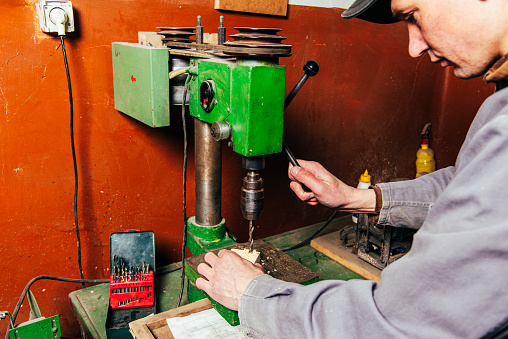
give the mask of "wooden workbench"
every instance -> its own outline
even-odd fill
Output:
[[[72,292],[69,296],[71,304],[79,322],[89,338],[107,339],[105,326],[109,301],[109,284],[101,284],[92,287]],[[362,279],[360,275],[356,274],[320,252],[308,245],[286,252],[286,253],[319,275],[320,280],[335,279],[343,280]],[[166,311],[176,308],[180,289],[181,269],[173,272],[158,276],[156,280],[156,293],[157,313]],[[320,223],[264,239],[279,248],[285,248],[291,246],[308,237],[318,229],[324,223]],[[334,219],[330,224],[320,235],[337,231],[351,223],[351,216]],[[163,268],[168,269],[180,266],[181,262]],[[183,299],[182,305],[186,304],[187,300]]]

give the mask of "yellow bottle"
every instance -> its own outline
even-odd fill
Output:
[[[360,189],[367,189],[370,187],[371,183],[371,177],[369,174],[367,168],[364,173],[361,175],[357,188]],[[353,222],[356,223],[358,222],[358,213],[353,213],[352,218]]]
[[[424,140],[421,145],[421,148],[417,152],[416,169],[417,175],[421,173],[423,174],[428,173],[434,172],[436,168],[434,157],[434,153],[432,149],[428,147],[428,142]]]

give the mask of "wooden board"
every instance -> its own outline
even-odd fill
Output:
[[[174,338],[167,324],[166,319],[174,317],[182,317],[212,308],[210,301],[207,298],[199,301],[164,312],[150,316],[134,321],[129,324],[130,330],[136,339],[170,339]]]
[[[149,32],[139,31],[138,34],[138,43],[142,45],[148,46],[159,47],[163,47],[163,44],[162,40],[163,36],[158,34],[155,32]]]
[[[311,247],[324,254],[349,269],[355,272],[368,280],[381,281],[381,270],[360,259],[357,255],[351,252],[351,248],[347,248],[341,244],[339,232],[334,232],[315,239],[311,241]]]
[[[217,9],[235,11],[254,13],[263,14],[275,15],[280,16],[286,16],[287,14],[288,0],[259,0],[255,1],[249,0],[215,0],[215,4],[214,8]]]
[[[254,249],[260,252],[260,263],[268,274],[274,278],[289,282],[304,284],[312,283],[318,280],[319,275],[303,265],[271,244],[261,239],[254,241],[253,248]],[[196,272],[199,264],[205,262],[204,259],[205,254],[202,254],[186,259],[186,263]],[[249,248],[249,243],[240,243],[225,248],[228,249],[235,248],[240,249]],[[196,281],[190,271],[188,277],[193,284]],[[217,254],[220,250],[211,251]]]

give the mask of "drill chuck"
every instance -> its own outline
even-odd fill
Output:
[[[256,220],[260,217],[262,210],[264,206],[264,194],[263,181],[258,172],[254,170],[250,170],[246,175],[243,180],[243,185],[241,191],[241,207],[244,218],[251,220]]]

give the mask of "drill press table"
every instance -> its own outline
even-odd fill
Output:
[[[87,334],[87,338],[94,338],[107,339],[105,327],[109,300],[109,284],[101,284],[69,293],[71,304],[80,324]],[[356,279],[364,279],[359,275],[353,272],[313,248],[309,244],[286,253],[318,274],[320,280],[335,279],[345,280]],[[177,304],[180,289],[181,269],[173,272],[158,276],[156,280],[156,300],[158,313],[175,308]],[[324,223],[320,223],[264,239],[279,248],[287,248],[308,237]],[[351,216],[346,216],[332,220],[330,224],[320,235],[336,231],[351,224]],[[166,270],[180,266],[181,262],[162,268]],[[186,303],[185,296],[182,305]]]

